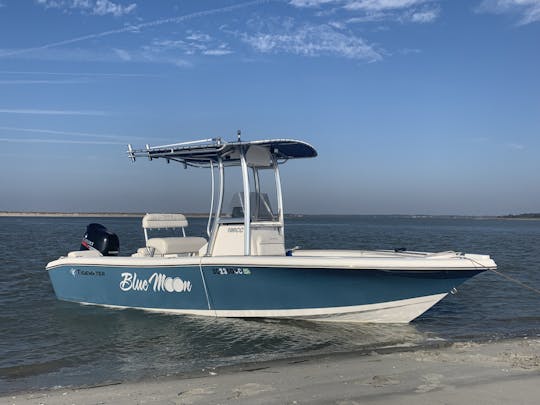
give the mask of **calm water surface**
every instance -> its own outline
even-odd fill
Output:
[[[146,378],[228,364],[318,353],[371,349],[380,347],[410,345],[421,346],[437,340],[479,340],[540,335],[540,296],[487,271],[462,285],[456,295],[450,295],[432,309],[409,325],[372,325],[334,324],[300,321],[222,319],[152,314],[134,310],[114,310],[57,301],[44,268],[47,263],[71,250],[77,250],[86,225],[91,222],[100,222],[119,235],[122,254],[128,255],[145,244],[139,218],[0,218],[0,393],[48,387],[87,385],[113,381]],[[336,217],[306,217],[287,220],[286,247],[365,249],[389,249],[404,247],[410,250],[440,251],[449,250],[489,254],[496,260],[502,272],[540,290],[540,221],[524,221],[340,216]],[[204,236],[206,220],[191,219],[189,234]]]

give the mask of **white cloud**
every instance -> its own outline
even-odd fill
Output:
[[[188,68],[193,66],[193,64],[185,60],[181,59],[171,59],[169,63],[181,68]]]
[[[383,22],[386,21],[390,21],[402,23],[417,23],[421,24],[434,22],[439,16],[440,10],[437,6],[429,8],[412,9],[396,11],[369,11],[358,16],[352,17],[346,20],[347,23]]]
[[[536,22],[540,22],[540,0],[483,0],[478,9],[479,12],[486,12],[500,14],[515,14],[520,16],[519,24],[524,25]]]
[[[299,8],[312,7],[324,8],[327,4],[334,13],[337,8],[345,11],[349,16],[345,22],[356,23],[390,21],[405,23],[427,23],[435,21],[438,17],[440,13],[439,0],[291,0],[290,4]],[[336,26],[340,22],[331,22]]]
[[[328,25],[337,29],[339,29],[341,30],[346,28],[346,24],[342,23],[344,22],[335,21],[331,21],[327,23],[329,24]]]
[[[62,60],[86,62],[86,61],[97,62],[117,62],[121,59],[117,53],[110,49],[92,49],[72,48],[50,49],[35,49],[25,52],[18,52],[20,49],[0,49],[0,57],[4,57],[20,59],[47,60],[55,61]]]
[[[129,14],[136,9],[136,3],[132,3],[127,5],[122,5],[109,0],[36,0],[37,3],[47,8],[52,8],[61,9],[65,11],[75,10],[79,10],[84,13],[103,16],[109,14],[118,17]]]
[[[204,56],[205,55],[214,56],[222,56],[227,55],[233,53],[233,51],[226,49],[210,49],[203,51]]]
[[[514,143],[508,143],[506,146],[511,149],[516,150],[524,150],[525,148],[526,147],[522,144]]]
[[[33,47],[7,50],[0,50],[0,58],[23,54],[46,49],[55,48],[75,43],[126,33],[130,33],[139,32],[144,29],[159,26],[166,24],[174,24],[183,23],[190,20],[233,11],[265,3],[269,0],[253,0],[242,3],[195,12],[179,16],[154,20],[142,23],[126,26],[122,28],[114,29],[76,37],[74,37]],[[36,0],[39,2],[53,2],[54,0]],[[66,0],[55,0],[57,1],[64,1]]]
[[[423,52],[419,49],[415,48],[404,48],[400,50],[399,49],[398,53],[404,55],[419,54]]]
[[[18,53],[17,50],[0,50],[0,57],[6,54],[10,58],[36,60],[59,61],[93,62],[98,63],[117,63],[121,62],[142,63],[170,64],[181,67],[187,67],[192,65],[177,55],[160,54],[144,48],[126,51],[127,50],[115,48],[109,49],[84,49],[76,48],[54,49],[37,49],[28,52]],[[112,77],[116,75],[112,74],[101,74],[90,73],[86,74],[81,74],[78,76],[99,77]],[[123,77],[128,77],[128,74],[124,74]],[[130,77],[140,76],[136,74]]]
[[[389,13],[377,12],[370,12],[357,16],[349,18],[346,21],[347,24],[354,23],[377,22],[388,20],[393,20],[397,19],[394,16],[390,17]]]
[[[290,0],[290,4],[297,7],[318,7],[325,4],[334,3],[340,0]]]
[[[337,6],[349,10],[376,11],[383,11],[409,8],[426,3],[433,2],[439,0],[290,0],[289,4],[301,8],[319,8],[328,5]]]
[[[145,50],[157,53],[157,52],[161,52],[173,49],[184,49],[186,46],[186,42],[183,40],[161,39],[154,39],[150,45],[146,45],[143,47]]]
[[[171,64],[177,67],[186,68],[192,67],[192,63],[186,60],[175,55],[162,55],[157,53],[151,49],[143,49],[137,59],[138,62],[154,63]]]
[[[150,44],[143,47],[144,50],[149,53],[161,54],[174,51],[180,51],[186,55],[198,55],[221,56],[233,53],[233,51],[229,49],[229,45],[221,41],[218,41],[208,34],[199,32],[189,32],[183,39],[156,39]]]
[[[275,21],[271,23],[265,22],[266,27],[254,33],[241,33],[240,38],[256,50],[265,53],[287,53],[304,56],[321,56],[328,55],[368,61],[371,62],[381,60],[382,56],[373,46],[367,43],[361,38],[354,35],[340,32],[328,25],[315,25],[307,24],[297,25],[293,19],[286,19],[278,26]]]
[[[412,12],[404,13],[401,17],[402,21],[406,22],[421,23],[430,23],[434,21],[438,18],[440,12],[438,8],[430,8],[432,9],[414,10],[410,11]]]
[[[119,5],[112,2],[108,0],[97,0],[92,10],[93,14],[102,15],[111,14],[115,16],[120,16],[131,13],[136,7],[136,3],[132,3],[126,6]]]
[[[425,3],[430,0],[358,0],[356,1],[350,1],[345,4],[344,8],[351,10],[378,11],[392,10],[409,8],[415,6]]]
[[[129,52],[123,49],[114,48],[113,50],[119,58],[123,60],[124,61],[131,61],[132,59],[132,57]]]
[[[192,41],[206,42],[210,42],[212,39],[213,38],[209,35],[204,33],[198,32],[190,32],[186,39]]]

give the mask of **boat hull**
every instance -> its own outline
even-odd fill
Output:
[[[391,269],[368,269],[258,266],[204,265],[195,263],[169,266],[132,266],[98,265],[78,263],[49,266],[48,271],[57,297],[62,300],[121,308],[133,308],[170,313],[228,317],[262,317],[314,319],[328,321],[405,323],[413,320],[445,297],[449,291],[485,269]]]

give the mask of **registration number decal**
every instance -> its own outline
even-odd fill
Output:
[[[219,275],[251,275],[251,271],[249,268],[229,267],[220,267],[213,270],[214,274]]]

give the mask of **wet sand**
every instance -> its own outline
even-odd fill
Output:
[[[62,389],[16,394],[0,398],[0,404],[259,404],[436,404],[537,404],[540,397],[540,339],[525,339],[521,339],[484,343],[456,343],[450,346],[410,351],[398,351],[371,353],[351,353],[291,359],[205,370],[195,373],[142,381],[73,389]]]

